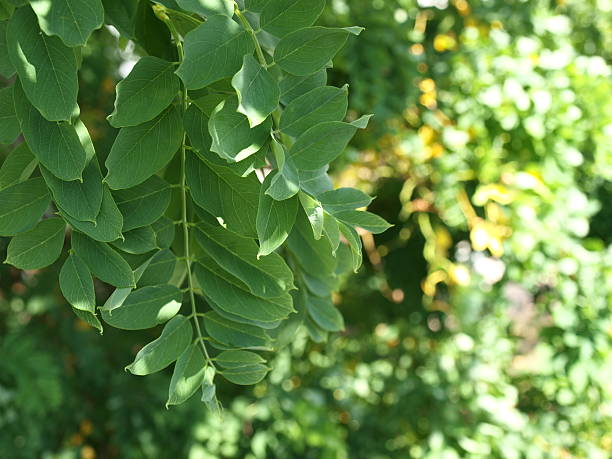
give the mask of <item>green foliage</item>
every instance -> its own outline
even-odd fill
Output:
[[[343,319],[330,300],[338,270],[340,217],[324,212],[316,194],[328,190],[327,164],[341,154],[357,130],[366,128],[368,117],[345,123],[348,89],[325,86],[325,68],[351,35],[358,35],[361,29],[311,27],[323,10],[325,2],[288,1],[254,5],[261,13],[246,12],[243,3],[223,0],[132,2],[65,0],[47,2],[40,0],[12,5],[3,10],[2,53],[9,55],[11,67],[1,68],[9,76],[14,67],[18,76],[0,91],[0,142],[12,144],[21,133],[26,143],[16,147],[1,168],[0,235],[10,236],[6,262],[20,269],[39,270],[60,260],[66,238],[71,242],[59,276],[59,288],[79,319],[103,332],[96,309],[106,324],[122,330],[148,330],[163,325],[160,336],[142,348],[127,369],[135,375],[149,375],[177,362],[166,405],[182,404],[201,387],[205,404],[217,410],[215,374],[241,386],[259,383],[269,371],[264,359],[252,350],[271,352],[282,348],[274,339],[303,318],[294,304],[293,293],[298,289],[312,300],[310,329],[314,335],[343,329]],[[105,23],[114,26],[121,40],[134,40],[139,54],[131,71],[116,87],[115,107],[107,118],[117,135],[108,127],[93,126],[77,104],[79,70],[93,34]],[[385,225],[363,210],[343,221],[379,230]],[[300,205],[315,229],[286,244],[291,234],[304,230],[294,227]],[[107,155],[91,140],[112,145]],[[102,282],[116,288],[101,295]],[[307,260],[326,259],[324,265]],[[306,295],[310,284],[316,291]]]

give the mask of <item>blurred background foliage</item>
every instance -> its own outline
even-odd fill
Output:
[[[149,339],[147,334],[124,333],[108,328],[102,336],[73,317],[54,283],[57,272],[20,272],[0,266],[0,457],[23,458],[166,458],[463,458],[606,458],[612,455],[612,111],[612,1],[603,0],[330,0],[322,22],[332,25],[362,25],[368,29],[345,49],[330,74],[334,84],[351,83],[351,117],[375,112],[375,124],[355,140],[346,155],[333,166],[337,186],[357,186],[377,196],[372,209],[396,225],[378,238],[362,234],[368,258],[360,273],[345,279],[343,291],[334,299],[346,318],[347,331],[316,344],[302,333],[278,356],[269,379],[250,389],[220,388],[226,405],[222,420],[209,414],[198,400],[168,411],[164,409],[169,372],[138,379],[122,372],[124,357]],[[98,151],[107,152],[114,136],[104,117],[113,110],[114,87],[129,50],[118,52],[115,36],[102,29],[84,52],[80,104]]]

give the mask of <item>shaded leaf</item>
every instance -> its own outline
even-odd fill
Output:
[[[260,192],[256,226],[260,246],[257,256],[259,257],[269,255],[281,246],[285,241],[291,232],[296,218],[298,207],[297,197],[295,197],[281,201],[278,201],[269,196],[265,192],[273,179],[273,175],[268,175],[261,188]]]
[[[178,405],[184,403],[199,389],[204,381],[206,366],[206,360],[202,352],[199,341],[188,346],[180,356],[176,362],[169,388],[168,400],[165,406]]]
[[[278,37],[282,37],[293,31],[310,26],[315,22],[322,12],[325,5],[325,0],[276,0],[267,2],[261,13],[260,20],[260,25],[262,29]]]
[[[55,262],[60,255],[63,247],[65,234],[65,223],[60,218],[51,218],[40,222],[31,230],[14,236],[8,245],[6,262],[20,269],[27,270],[32,270],[45,268]]]
[[[203,318],[204,327],[209,336],[223,345],[236,348],[250,349],[268,349],[270,345],[270,340],[265,331],[258,327],[234,322],[225,318],[214,311],[205,314]]]
[[[59,277],[60,288],[64,297],[72,307],[78,310],[85,311],[95,314],[96,301],[93,281],[91,273],[83,260],[77,254],[70,254],[62,266]]]
[[[154,175],[142,183],[134,187],[113,192],[118,207],[124,218],[124,223],[123,227],[124,231],[128,231],[137,228],[150,225],[159,219],[166,211],[170,203],[172,194],[170,186],[167,182],[159,177]]]
[[[27,180],[32,174],[38,164],[38,162],[28,147],[26,143],[22,143],[12,151],[11,151],[2,164],[0,168],[0,190],[2,190],[16,184]]]
[[[13,87],[7,87],[0,90],[0,144],[10,144],[14,142],[20,134],[21,130],[20,124],[15,112],[15,107],[13,97]]]
[[[12,236],[18,233],[29,229],[34,226],[48,208],[50,203],[50,197],[44,182],[42,178],[38,177],[11,186],[6,188],[0,192],[0,236]]]

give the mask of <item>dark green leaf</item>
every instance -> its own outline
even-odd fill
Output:
[[[341,314],[331,301],[331,297],[321,298],[314,296],[309,296],[307,302],[308,313],[315,323],[325,331],[336,332],[344,330],[344,321]]]
[[[232,85],[237,92],[239,103],[237,111],[245,115],[248,119],[251,128],[259,125],[277,108],[280,98],[280,90],[277,82],[267,70],[251,55],[248,54],[244,56],[242,67],[239,72],[235,74],[232,80]]]
[[[50,202],[50,197],[44,182],[42,178],[38,177],[8,187],[0,192],[0,236],[12,236],[20,232],[25,231],[33,227],[42,216],[49,206]]]
[[[314,238],[312,228],[304,212],[299,210],[297,219],[293,230],[288,239],[288,245],[291,251],[295,256],[300,265],[309,273],[319,276],[333,275],[336,266],[336,262],[330,242],[325,237],[318,240]]]
[[[2,190],[16,184],[27,180],[32,174],[38,164],[38,162],[28,147],[26,143],[22,143],[12,151],[4,161],[0,169],[0,190]]]
[[[62,43],[58,37],[49,37],[40,31],[36,16],[30,8],[24,7],[17,10],[9,22],[7,33],[7,40],[10,59],[19,76],[21,83],[28,98],[46,119],[52,121],[69,121],[77,108],[78,81],[77,76],[77,63],[74,51]]]
[[[258,355],[254,353],[246,351],[225,351],[218,355],[215,360],[219,365],[224,368],[221,374],[229,381],[235,384],[244,385],[252,385],[261,381],[270,369],[263,364],[266,361]]]
[[[105,22],[114,26],[121,34],[127,38],[134,38],[135,28],[135,17],[138,4],[137,0],[102,0],[105,13]]]
[[[169,282],[175,270],[177,262],[176,256],[169,250],[165,249],[158,252],[153,257],[139,280],[137,278],[137,286],[142,287],[163,284]]]
[[[73,232],[72,237],[72,245],[77,255],[79,255],[87,265],[92,273],[100,280],[116,287],[135,287],[134,273],[129,265],[121,256],[105,243],[95,241],[84,235],[77,232]]]
[[[105,180],[112,189],[127,189],[140,184],[152,176],[168,164],[180,146],[183,139],[183,132],[181,115],[174,106],[153,120],[138,126],[122,128],[114,143],[106,162],[108,173]]]
[[[157,372],[165,368],[179,358],[191,342],[193,331],[188,318],[180,315],[175,317],[166,324],[159,338],[143,347],[137,354],[133,363],[126,367],[132,374],[143,376]]]
[[[176,225],[173,221],[166,217],[162,217],[151,225],[155,233],[156,237],[157,247],[164,249],[170,248],[175,238],[175,229]]]
[[[205,314],[203,321],[206,331],[211,338],[226,346],[235,348],[252,349],[268,349],[270,346],[270,339],[265,332],[261,328],[250,325],[242,324],[228,320],[220,315],[216,311],[212,311]]]
[[[315,22],[322,12],[325,5],[325,0],[275,0],[267,2],[261,13],[260,20],[261,28],[270,33],[279,37],[282,37],[295,30],[310,26]]]
[[[290,234],[296,219],[298,205],[296,197],[281,201],[277,201],[264,192],[271,183],[273,176],[269,175],[264,182],[260,192],[256,226],[260,245],[258,253],[258,257],[269,255],[281,246]]]
[[[48,35],[56,35],[60,37],[65,44],[72,47],[85,45],[91,33],[102,26],[104,18],[104,10],[100,0],[30,0],[30,5],[38,17],[38,21],[42,30]]]
[[[241,26],[226,16],[216,14],[185,36],[185,57],[179,68],[177,73],[188,89],[197,89],[205,87],[214,82],[233,75],[240,69],[244,55],[253,52],[255,46],[247,33]]]
[[[281,97],[281,102],[286,105],[290,104],[294,100],[310,91],[325,85],[327,81],[327,70],[324,68],[311,75],[303,76],[288,75],[280,81]]]
[[[13,87],[7,87],[0,90],[0,144],[12,144],[20,134],[21,130],[18,119],[15,112],[15,107],[13,97]]]
[[[294,75],[303,76],[310,75],[325,67],[326,65],[344,45],[350,34],[358,35],[362,29],[358,28],[342,28],[308,27],[296,31],[284,36],[275,48],[274,57],[275,62],[284,70]]]
[[[63,248],[65,233],[65,224],[60,218],[51,218],[40,222],[32,230],[19,234],[12,239],[8,246],[6,262],[20,269],[29,270],[42,269],[54,263],[58,258]]]
[[[96,315],[90,312],[77,309],[73,307],[72,309],[75,315],[80,319],[90,326],[97,329],[101,335],[103,332],[103,327]]]
[[[15,71],[10,61],[6,36],[6,32],[8,23],[5,21],[0,20],[0,75],[7,79],[8,79],[14,75]]]
[[[186,348],[176,362],[169,388],[168,400],[165,406],[178,405],[184,403],[199,389],[204,381],[206,366],[206,361],[201,349],[201,343],[195,342]]]
[[[123,241],[117,241],[113,242],[113,246],[124,252],[132,254],[144,254],[152,251],[157,248],[156,234],[151,226],[146,226],[123,233],[124,239]]]
[[[171,104],[178,94],[180,89],[180,82],[174,72],[176,65],[153,56],[145,56],[138,61],[128,76],[116,86],[117,93],[114,112],[108,117],[109,123],[115,127],[122,127],[135,126],[151,120],[156,117]]]
[[[348,87],[339,88],[328,86],[324,86],[313,90],[296,99],[286,107],[282,115],[280,126],[281,131],[293,137],[297,137],[311,128],[320,123],[334,121],[340,121],[345,117],[348,105]]]
[[[92,276],[85,262],[77,254],[70,254],[62,267],[59,277],[60,288],[65,299],[70,303],[73,308],[95,314],[96,301],[93,281]]]
[[[124,217],[123,231],[128,231],[137,228],[150,225],[159,219],[166,211],[170,203],[172,194],[170,186],[168,183],[159,177],[154,175],[142,183],[134,187],[113,192],[118,207]]]

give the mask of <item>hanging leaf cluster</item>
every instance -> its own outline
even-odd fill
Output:
[[[360,268],[362,254],[357,227],[379,234],[390,226],[382,218],[363,210],[373,199],[357,189],[334,189],[327,173],[329,163],[340,155],[357,131],[367,127],[369,116],[346,122],[348,89],[326,85],[326,70],[349,37],[360,34],[361,28],[326,28],[313,25],[325,6],[325,0],[168,0],[164,1],[72,0],[0,0],[0,73],[12,84],[0,91],[0,143],[16,145],[0,169],[0,236],[10,237],[6,262],[22,270],[38,270],[60,261],[59,288],[78,317],[102,332],[104,324],[123,330],[161,329],[158,338],[144,346],[125,369],[136,375],[152,374],[174,364],[167,405],[180,404],[200,390],[202,399],[212,410],[220,407],[215,395],[215,380],[220,376],[235,384],[248,385],[261,381],[270,369],[265,358],[292,339],[298,327],[305,327],[316,342],[343,329],[343,318],[331,301],[341,273]],[[92,33],[106,24],[115,28],[123,38],[134,42],[144,55],[117,88],[115,106],[107,121],[119,131],[110,151],[97,154],[77,105],[80,52]],[[94,278],[115,288],[104,302],[95,295]]]

